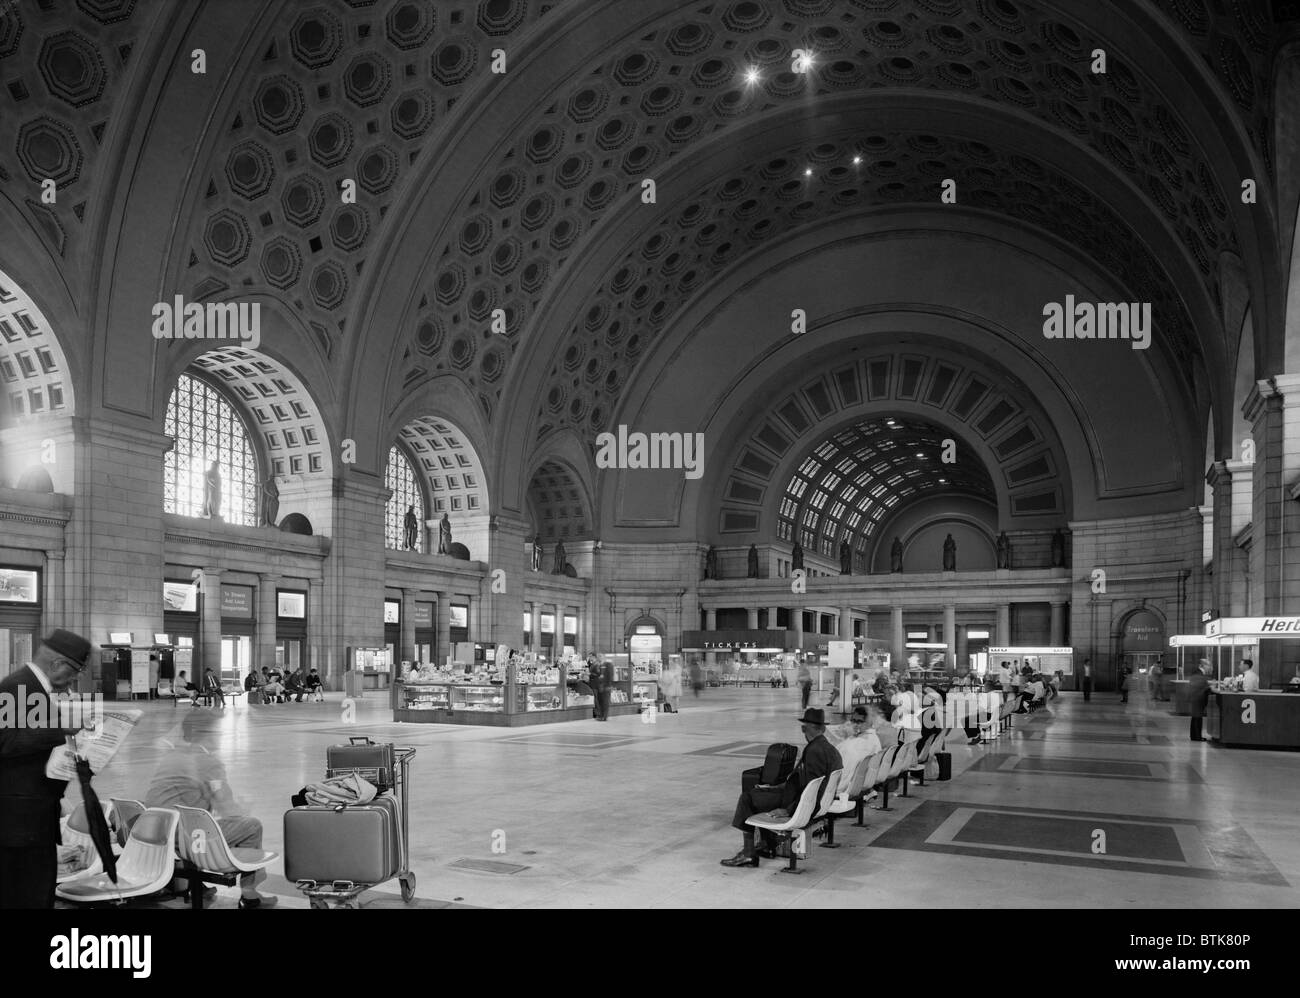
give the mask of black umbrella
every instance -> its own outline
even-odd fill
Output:
[[[117,883],[116,857],[112,848],[112,836],[97,794],[91,784],[92,772],[86,759],[78,757],[76,761],[76,768],[80,784],[86,814],[88,829],[105,871],[112,882]]]

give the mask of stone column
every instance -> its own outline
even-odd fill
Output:
[[[43,630],[47,632],[55,627],[67,627],[62,623],[66,618],[65,567],[65,552],[61,550],[45,550],[44,604],[42,608]],[[162,613],[160,596],[158,615],[158,626],[153,629],[161,632]]]
[[[789,609],[790,614],[791,628],[795,634],[795,643],[796,649],[802,650],[803,646],[803,607],[796,606]]]
[[[782,629],[778,625],[779,615],[779,608],[774,606],[768,608],[768,622],[767,629],[774,630]]]
[[[892,606],[891,611],[891,671],[896,671],[905,667],[906,659],[905,637],[903,611],[902,606]]]
[[[444,666],[450,654],[450,592],[440,591],[437,595],[434,609],[436,632],[435,665]]]
[[[541,635],[540,624],[541,604],[535,600],[529,604],[531,615],[531,637],[530,648],[535,653],[540,652]]]
[[[947,649],[945,653],[945,661],[948,671],[955,671],[957,646],[956,635],[956,608],[954,604],[946,604],[944,608],[943,626],[944,630],[944,640],[947,645]]]
[[[749,630],[753,631],[758,629],[758,617],[759,611],[756,606],[748,608],[747,613],[747,626]]]
[[[307,630],[306,644],[308,660],[305,665],[308,670],[313,667],[317,669],[327,689],[341,688],[341,671],[336,677],[330,674],[322,640],[323,628],[322,622],[323,606],[323,585],[320,579],[310,579],[308,589],[306,626]]]
[[[490,548],[487,558],[489,568],[484,605],[481,609],[482,636],[475,640],[509,644],[513,648],[518,648],[520,640],[520,626],[523,610],[524,582],[531,569],[525,554],[525,538],[528,526],[523,520],[496,514],[490,520],[488,533]],[[493,576],[498,569],[504,572],[497,583]]]
[[[838,637],[842,640],[852,640],[853,636],[852,631],[852,615],[850,607],[846,606],[842,606],[839,611]]]
[[[1004,603],[997,606],[997,619],[995,640],[994,645],[1001,647],[1010,647],[1012,643],[1010,627],[1010,604]]]
[[[1049,644],[1053,647],[1062,647],[1065,639],[1064,632],[1065,602],[1051,602],[1051,609],[1050,637]]]
[[[705,628],[706,632],[712,632],[716,630],[716,608],[709,607],[705,609]],[[716,664],[716,655],[712,650],[705,653],[705,660],[706,666],[711,666]]]
[[[280,576],[272,573],[259,573],[256,602],[256,631],[254,641],[254,654],[252,667],[258,671],[264,666],[268,668],[274,668],[277,635],[276,624],[278,611],[276,589]]]
[[[380,647],[384,646],[383,603],[385,586],[386,556],[383,512],[390,492],[382,484],[382,475],[377,477],[349,467],[344,476],[335,479],[330,535],[331,545],[329,557],[324,561],[320,625],[326,658],[324,665],[341,686],[349,646]]]
[[[416,589],[403,587],[401,601],[400,644],[396,651],[393,675],[395,677],[400,674],[400,664],[403,659],[415,660],[415,601]]]
[[[1248,566],[1246,553],[1234,540],[1251,520],[1253,513],[1253,463],[1230,460],[1214,463],[1207,474],[1207,481],[1212,488],[1213,504],[1214,609],[1218,610],[1220,616],[1246,616]]]
[[[221,612],[221,571],[215,568],[204,568],[200,583],[203,600],[203,605],[199,646],[199,661],[193,664],[191,678],[201,690],[204,670],[211,667],[216,675],[220,675],[222,617]]]

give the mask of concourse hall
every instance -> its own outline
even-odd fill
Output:
[[[32,682],[29,663],[73,661],[65,630],[90,646],[62,694],[118,718],[122,738],[92,777],[118,856],[161,855],[144,882],[104,887],[79,779],[62,796],[56,905],[157,908],[676,908],[1285,909],[1300,901],[1300,2],[1272,0],[19,0],[0,3],[0,683]],[[354,771],[368,780],[379,840],[323,822],[299,791]],[[190,831],[216,820],[257,874],[187,851]],[[187,805],[166,796],[181,759],[210,774]],[[0,751],[0,811],[23,793]],[[356,757],[332,750],[353,738],[380,747]],[[241,809],[204,793],[225,783]]]

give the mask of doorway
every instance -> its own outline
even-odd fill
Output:
[[[242,686],[243,679],[252,666],[252,640],[251,636],[233,635],[223,635],[221,639],[221,658],[220,681],[224,684],[231,684]]]
[[[275,665],[285,676],[297,671],[305,665],[304,639],[298,638],[279,638],[276,645],[275,660]]]

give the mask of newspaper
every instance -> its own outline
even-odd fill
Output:
[[[77,754],[88,760],[92,773],[102,772],[120,748],[142,715],[141,710],[104,710],[97,713],[95,726],[79,731],[75,737]],[[75,757],[65,744],[52,749],[44,774],[50,779],[70,781],[76,779]]]

